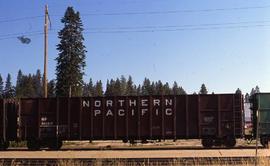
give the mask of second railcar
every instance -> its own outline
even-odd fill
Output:
[[[19,115],[20,117],[19,128],[21,138],[27,140],[28,149],[38,149],[43,145],[55,149],[61,148],[62,140],[122,140],[126,141],[164,139],[202,139],[202,145],[206,147],[223,144],[228,147],[233,147],[236,142],[236,138],[242,138],[244,134],[244,123],[243,100],[241,94],[212,94],[210,95],[177,95],[155,96],[127,96],[105,97],[88,97],[66,98],[56,98],[20,99]]]

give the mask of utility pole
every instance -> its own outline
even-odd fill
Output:
[[[48,59],[47,61],[48,57],[48,5],[45,5],[45,17],[44,32],[44,81],[43,79],[44,83],[43,81],[44,87],[44,97],[47,98],[47,63]]]

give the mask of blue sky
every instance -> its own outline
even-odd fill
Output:
[[[270,2],[266,0],[255,1],[251,0],[225,0],[221,1],[211,0],[119,0],[108,1],[104,0],[58,1],[52,0],[48,1],[24,0],[18,0],[0,1],[0,74],[5,78],[8,72],[12,74],[13,83],[15,83],[17,73],[20,68],[24,74],[35,73],[38,68],[43,72],[43,34],[31,35],[29,34],[43,32],[44,14],[44,5],[48,4],[52,26],[49,32],[49,68],[48,73],[49,79],[55,78],[55,70],[57,53],[56,46],[59,42],[56,34],[63,26],[60,21],[68,5],[81,13],[81,17],[85,30],[84,36],[87,55],[84,80],[88,81],[91,76],[95,80],[102,80],[105,84],[107,78],[113,78],[132,75],[135,83],[141,83],[145,77],[155,80],[160,80],[172,84],[175,79],[189,94],[200,89],[201,84],[205,83],[210,92],[225,93],[235,92],[238,87],[244,92],[250,92],[251,88],[259,85],[261,91],[270,92],[270,69],[269,65],[270,59]],[[29,36],[32,40],[30,44],[21,44],[16,37],[21,35]]]

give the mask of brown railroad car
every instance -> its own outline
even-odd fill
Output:
[[[9,141],[12,141],[17,139],[17,108],[14,100],[7,100],[0,99],[0,150],[3,150],[9,147]]]
[[[28,148],[33,149],[38,149],[42,146],[47,146],[53,149],[61,148],[62,140],[120,140],[133,142],[141,139],[144,143],[146,140],[169,139],[202,139],[202,143],[204,147],[218,146],[223,144],[228,147],[233,147],[236,142],[236,138],[243,138],[244,134],[244,122],[243,99],[241,94],[212,94],[210,95],[177,95],[155,96],[126,96],[104,97],[88,97],[66,98],[53,98],[21,99],[19,102],[19,139],[27,140]]]

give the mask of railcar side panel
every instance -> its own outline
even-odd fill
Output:
[[[129,105],[128,108],[127,122],[128,126],[128,135],[129,139],[135,140],[133,139],[139,139],[139,108],[139,104],[138,97],[129,96],[129,102],[127,104]]]
[[[20,103],[21,105],[21,110],[20,114],[21,122],[20,130],[21,134],[20,134],[23,139],[38,138],[39,138],[39,100],[37,99],[21,99]]]
[[[187,114],[188,128],[188,132],[186,136],[188,138],[199,138],[199,114],[198,116],[199,110],[198,112],[199,106],[199,95],[190,95],[188,96],[187,109]]]

